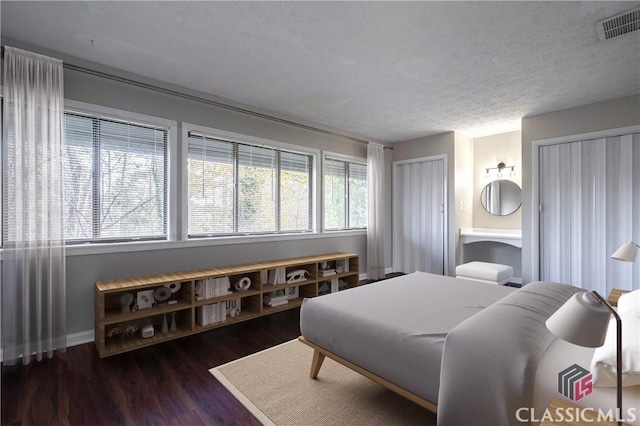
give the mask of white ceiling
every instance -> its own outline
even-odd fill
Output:
[[[476,136],[517,129],[521,117],[640,93],[640,32],[602,43],[598,40],[596,21],[637,6],[640,2],[189,2],[185,1],[108,2],[15,2],[1,1],[2,36],[144,76],[193,89],[281,115],[302,119],[380,141],[399,141],[453,130]]]

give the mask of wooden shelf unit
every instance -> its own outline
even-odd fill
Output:
[[[299,307],[305,297],[318,297],[320,286],[334,278],[341,280],[351,288],[359,285],[359,255],[348,253],[331,253],[326,254],[271,261],[144,276],[95,282],[95,345],[101,358],[137,349],[143,347],[271,314]],[[120,297],[128,293],[134,298],[131,308],[136,304],[137,292],[154,289],[179,283],[181,288],[171,295],[172,304],[162,304],[154,303],[153,307],[121,313]],[[237,298],[242,310],[233,316],[227,315],[225,320],[202,325],[198,322],[198,310],[205,306],[224,302],[220,309],[224,309]],[[231,294],[203,299],[195,297],[197,281],[217,278],[229,278]],[[279,284],[268,284],[269,272],[283,267],[286,274],[302,269],[308,272],[303,281]],[[264,304],[264,296],[272,292],[297,288],[297,295],[292,295],[286,304],[271,307]],[[320,268],[325,261],[330,269],[335,269],[337,265],[342,266],[343,272],[323,277]],[[245,276],[251,279],[250,288],[244,291],[236,291],[234,285]],[[170,324],[173,315],[176,319],[176,330],[162,333],[162,323],[165,316]],[[153,325],[154,335],[145,339],[141,336],[142,325]],[[127,327],[136,331],[131,334],[121,333]]]

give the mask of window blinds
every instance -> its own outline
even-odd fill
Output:
[[[188,233],[190,237],[291,232],[308,232],[312,230],[312,184],[313,156],[269,147],[250,145],[189,132],[188,139],[188,198]]]
[[[135,123],[67,112],[65,116],[65,174],[66,238],[77,242],[129,240],[167,238],[167,129]]]
[[[361,228],[367,228],[367,206],[366,183],[367,167],[363,164],[350,162],[332,158],[326,157],[324,163],[324,182],[325,230],[335,230]]]

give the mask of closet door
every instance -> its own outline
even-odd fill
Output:
[[[612,288],[635,289],[640,288],[640,259],[633,264],[613,260],[609,256],[622,244],[629,241],[640,242],[640,133],[621,136],[581,141],[540,147],[539,157],[540,225],[540,279],[570,284],[589,290],[595,290],[606,296]]]
[[[394,163],[394,195],[393,264],[394,270],[407,273],[418,271],[428,272],[438,274],[444,274],[444,247],[445,225],[444,213],[445,191],[445,176],[444,157],[430,157],[414,160]]]

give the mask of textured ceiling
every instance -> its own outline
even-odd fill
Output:
[[[476,136],[515,129],[521,117],[640,93],[640,32],[601,44],[594,24],[599,20],[637,6],[639,2],[180,2],[13,2],[1,1],[2,36],[199,91],[285,116],[302,119],[381,141],[399,141],[453,130]]]

